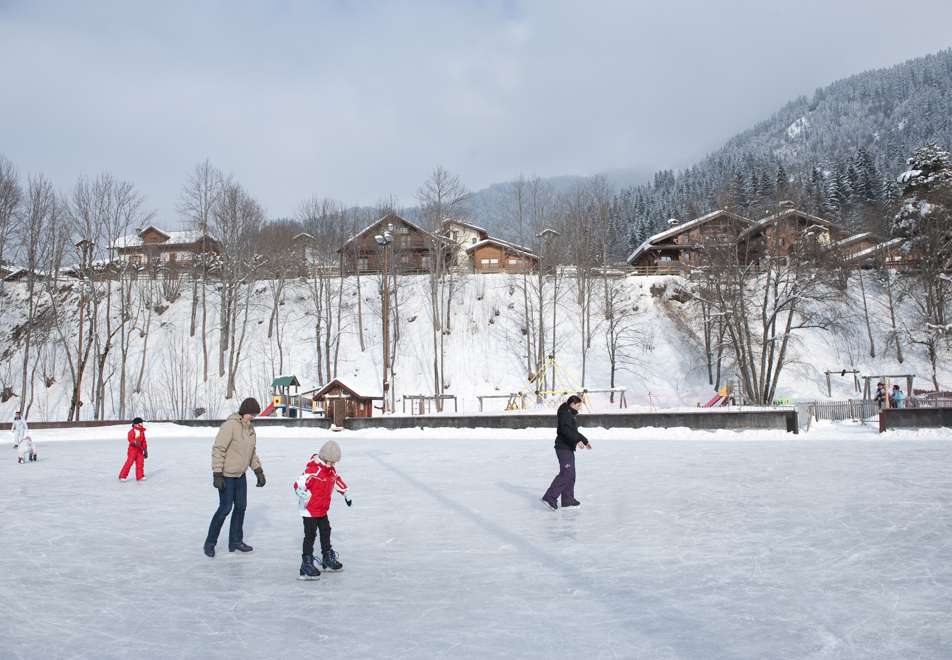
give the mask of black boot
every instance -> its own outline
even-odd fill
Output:
[[[302,555],[302,561],[300,569],[300,575],[299,579],[304,580],[317,580],[320,576],[320,571],[314,564],[314,557],[311,555]]]
[[[206,542],[204,545],[204,554],[210,558],[215,558],[215,543]]]

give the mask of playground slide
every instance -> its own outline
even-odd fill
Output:
[[[727,405],[728,401],[728,396],[727,389],[728,388],[724,387],[703,407],[708,408],[714,407],[720,405]]]
[[[274,405],[273,401],[258,415],[262,417],[270,415],[272,413],[274,409]]]

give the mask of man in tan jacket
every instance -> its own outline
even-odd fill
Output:
[[[260,406],[254,398],[247,398],[242,403],[237,413],[231,414],[221,426],[212,449],[213,486],[219,490],[220,505],[212,519],[204,547],[205,554],[209,557],[215,557],[215,549],[221,528],[232,509],[229,537],[229,553],[251,553],[254,549],[243,542],[243,523],[247,502],[246,470],[250,467],[257,477],[257,487],[263,487],[266,482],[261,464],[256,453],[256,434],[251,422],[260,412]]]

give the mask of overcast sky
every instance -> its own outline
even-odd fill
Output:
[[[65,191],[78,177],[108,171],[148,196],[160,226],[177,227],[175,201],[188,173],[204,158],[233,176],[276,217],[290,217],[299,201],[316,193],[352,204],[370,204],[392,194],[404,205],[415,204],[414,192],[438,164],[476,190],[519,173],[588,175],[619,168],[655,169],[686,167],[792,99],[849,75],[952,47],[952,1],[921,0],[914,5],[876,0],[637,2],[587,0],[327,2],[314,1],[58,2],[0,0],[0,152],[26,173],[43,172]]]

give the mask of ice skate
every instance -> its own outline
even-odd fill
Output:
[[[539,499],[552,511],[556,511],[558,507],[557,506],[554,502],[550,502],[543,497]]]
[[[338,560],[339,555],[336,551],[330,550],[323,554],[321,561],[323,570],[329,572],[338,572],[342,570],[343,566]]]
[[[204,554],[210,558],[215,558],[215,544],[207,542],[204,545]]]
[[[30,457],[30,460],[35,462],[36,461],[38,460],[37,457],[36,453],[32,453]]]
[[[18,457],[18,463],[21,464],[23,463],[23,461],[22,457]]]
[[[250,554],[253,552],[253,548],[243,542],[239,542],[235,543],[229,543],[229,553],[234,554]]]
[[[299,580],[318,580],[320,577],[320,571],[314,564],[314,557],[310,555],[302,556],[302,561],[300,569],[300,575]]]
[[[147,479],[144,475],[142,478],[137,481],[146,481]]]
[[[562,509],[576,509],[580,508],[580,504],[582,504],[578,501],[576,500],[568,504],[564,504],[562,505]]]
[[[119,482],[122,483],[126,482],[126,478],[121,478],[120,477]]]

